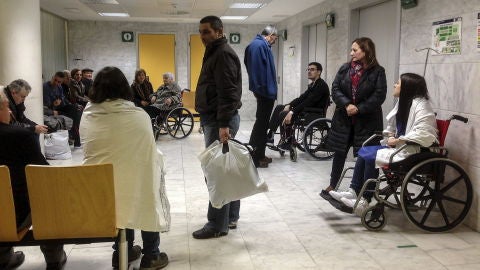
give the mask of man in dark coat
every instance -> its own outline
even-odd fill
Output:
[[[21,226],[29,216],[30,212],[28,193],[25,172],[25,166],[28,164],[49,165],[40,150],[40,146],[34,133],[22,127],[9,125],[10,119],[10,113],[7,96],[0,92],[0,165],[5,165],[9,168],[15,207],[16,221],[17,226]],[[63,250],[63,245],[51,244],[40,246],[47,263],[47,269],[62,269],[67,259],[65,252]],[[24,254],[20,251],[14,252],[12,247],[0,247],[0,269],[15,269],[23,263],[24,259]]]
[[[43,133],[47,133],[48,129],[45,125],[38,124],[28,118],[24,115],[25,109],[24,101],[31,91],[31,86],[25,80],[21,79],[17,79],[12,82],[4,88],[4,92],[8,99],[9,103],[9,107],[11,111],[11,117],[10,124],[22,127],[27,129],[38,134]]]
[[[207,147],[216,140],[224,143],[234,136],[238,130],[240,121],[238,110],[241,106],[242,85],[241,70],[240,62],[238,56],[228,44],[223,32],[223,24],[219,17],[213,16],[207,16],[200,20],[199,30],[202,41],[206,48],[203,60],[202,67],[197,86],[195,100],[195,110],[200,113],[200,121],[203,128],[205,145]],[[225,204],[221,209],[215,209],[210,202],[207,215],[208,221],[203,227],[192,234],[195,239],[205,239],[224,236],[228,234],[228,230],[236,228],[236,224],[239,218],[240,200]]]
[[[307,71],[308,79],[312,81],[308,86],[307,90],[298,97],[287,104],[283,105],[277,105],[270,120],[269,127],[268,138],[267,142],[269,145],[274,143],[274,134],[280,124],[291,125],[294,119],[307,108],[314,109],[316,113],[322,117],[325,117],[326,110],[330,103],[330,95],[329,88],[325,81],[320,77],[323,69],[321,64],[317,62],[311,62],[308,66]],[[287,150],[290,146],[290,142],[285,142],[278,147]]]

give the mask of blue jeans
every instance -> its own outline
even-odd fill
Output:
[[[141,230],[141,233],[143,244],[142,254],[152,257],[160,254],[159,246],[160,244],[160,237],[159,232],[150,232]],[[127,247],[129,251],[133,247],[134,235],[134,229],[126,229],[126,235]],[[118,251],[119,236],[118,236],[112,248],[116,251]]]
[[[375,168],[375,160],[366,160],[360,156],[358,156],[356,161],[354,170],[350,187],[358,194],[363,186],[364,182],[369,179],[373,178],[377,178],[379,174],[379,170]],[[372,192],[365,192],[363,197],[369,200],[372,198]],[[367,186],[367,190],[373,190],[375,186],[375,183],[371,183]]]
[[[233,201],[225,205],[220,209],[214,208],[209,201],[209,204],[207,216],[208,221],[204,227],[208,229],[212,229],[218,232],[228,232],[228,223],[239,219],[240,204],[240,200],[236,200],[238,201]],[[215,141],[219,139],[219,127],[215,117],[211,115],[200,115],[201,123],[203,128],[205,147],[207,147]],[[239,128],[240,120],[238,113],[233,116],[229,122],[229,127],[232,138],[234,138]]]

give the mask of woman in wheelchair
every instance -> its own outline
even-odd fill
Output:
[[[413,154],[420,152],[420,147],[428,147],[435,143],[438,143],[437,130],[435,115],[429,101],[429,97],[425,79],[417,74],[410,73],[406,73],[401,75],[399,80],[394,86],[393,96],[399,98],[394,108],[386,117],[387,123],[387,127],[383,134],[389,136],[382,141],[383,146],[365,146],[360,149],[356,163],[350,187],[348,191],[341,192],[332,190],[329,193],[333,199],[342,203],[349,208],[353,208],[357,200],[357,196],[362,188],[365,181],[372,178],[377,179],[379,172],[375,165],[381,166],[389,164],[390,158],[397,148],[407,143],[413,145],[409,145],[394,156],[393,161],[398,162]],[[367,191],[363,194],[354,210],[355,214],[361,216],[363,212],[367,209],[373,194]],[[374,188],[370,186],[366,190],[371,190]]]
[[[158,116],[163,119],[168,113],[168,112],[177,107],[181,104],[182,100],[181,94],[181,90],[178,84],[174,81],[174,77],[172,73],[168,72],[163,75],[163,80],[164,84],[159,87],[155,93],[150,96],[151,105],[144,108],[153,120]]]

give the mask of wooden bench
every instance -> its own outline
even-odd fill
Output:
[[[112,164],[103,164],[99,165],[69,166],[51,166],[29,165],[25,168],[26,172],[31,211],[31,226],[17,232],[17,228],[12,190],[8,168],[0,165],[0,246],[32,246],[47,243],[70,244],[83,244],[101,242],[114,242],[118,234],[115,215],[115,195]],[[127,256],[125,234],[125,230],[120,230],[120,269],[127,269]]]

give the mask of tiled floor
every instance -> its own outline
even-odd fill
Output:
[[[161,235],[161,250],[167,253],[170,259],[168,270],[185,269],[224,269],[228,270],[271,269],[277,270],[308,269],[444,269],[457,270],[480,269],[480,234],[463,226],[450,233],[438,234],[425,233],[410,225],[400,211],[387,210],[387,225],[382,232],[369,232],[362,226],[359,218],[338,211],[317,195],[327,184],[331,161],[315,161],[303,153],[298,155],[298,162],[293,163],[289,159],[269,150],[268,155],[275,159],[268,169],[259,169],[260,174],[267,182],[271,191],[242,200],[241,214],[238,229],[232,231],[225,237],[208,240],[194,240],[190,233],[205,224],[208,196],[199,162],[195,156],[203,150],[203,137],[195,130],[187,139],[175,140],[165,135],[158,140],[158,147],[165,153],[168,172],[166,176],[169,199],[171,204],[172,230]],[[111,269],[111,243],[90,245],[71,245],[66,247],[68,262],[65,269],[71,270],[98,269]],[[19,269],[44,269],[45,265],[38,247],[18,248],[26,253],[26,261]],[[248,142],[252,122],[243,122],[237,138]],[[81,150],[74,150],[73,160],[66,163],[80,163],[82,158]],[[138,260],[131,269],[138,268]],[[137,232],[138,243],[141,239]]]

